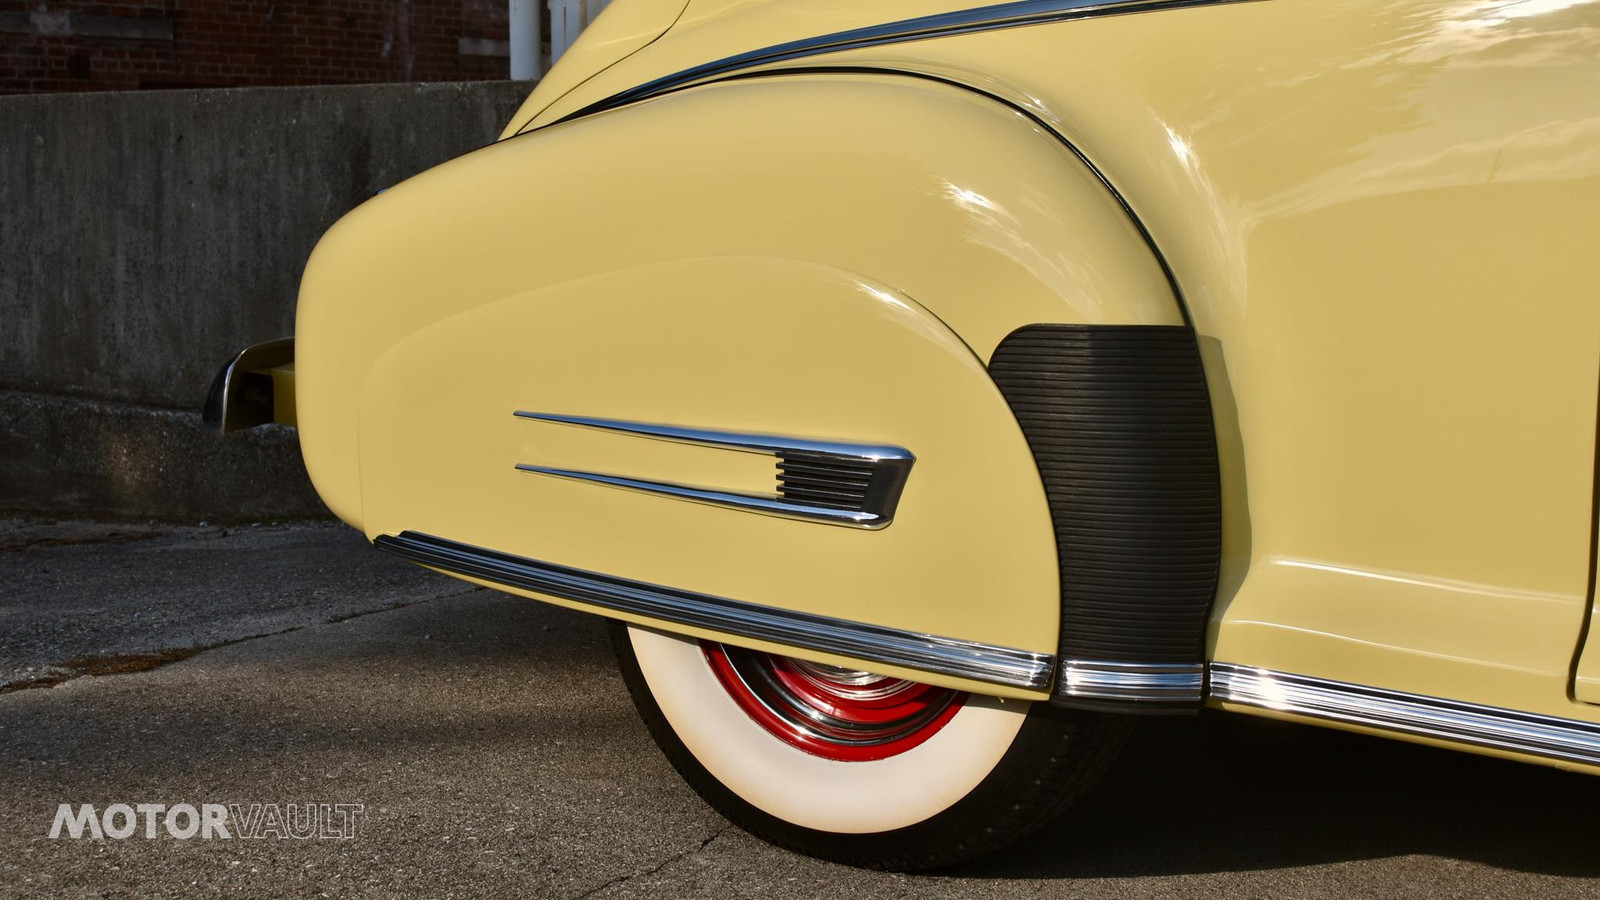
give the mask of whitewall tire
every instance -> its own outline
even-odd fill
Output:
[[[625,680],[653,737],[686,780],[724,816],[770,842],[816,856],[859,865],[900,869],[928,868],[968,860],[1020,837],[1050,820],[1093,783],[1122,743],[1128,726],[1118,716],[1056,709],[1048,705],[963,694],[613,623],[613,640]]]

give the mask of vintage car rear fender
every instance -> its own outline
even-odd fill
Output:
[[[471,551],[480,548],[652,586],[1052,656],[1059,619],[1051,522],[1025,440],[983,367],[956,335],[903,294],[845,272],[808,263],[759,257],[676,261],[613,272],[502,299],[422,329],[383,355],[367,380],[361,415],[363,522],[369,536],[441,535]],[[890,524],[878,531],[730,505],[775,489],[775,457],[734,448],[656,440],[634,433],[514,415],[537,415],[580,415],[747,435],[823,439],[905,448],[916,456]],[[601,477],[666,488],[685,486],[731,503],[694,502],[657,490],[625,490],[593,480]],[[629,621],[663,624],[662,619],[623,609]],[[488,573],[493,584],[517,587],[520,581]],[[694,635],[728,637],[722,630],[701,627]]]
[[[501,142],[411,179],[351,213],[324,238],[307,267],[297,324],[297,412],[308,470],[330,508],[375,539],[427,535],[586,573],[1041,657],[1055,653],[1061,607],[1051,517],[1027,441],[984,366],[1007,335],[1033,323],[1182,326],[1183,316],[1159,262],[1115,198],[1066,146],[1022,113],[955,87],[909,78],[848,73],[780,77],[702,87]],[[873,530],[754,513],[520,469],[575,470],[734,492],[772,492],[773,458],[514,416],[521,412],[903,448],[916,458],[890,527]],[[823,662],[862,663],[862,657],[789,646],[571,600],[571,604],[685,632],[789,650]],[[910,665],[924,681],[1037,698],[1046,683],[953,676]]]

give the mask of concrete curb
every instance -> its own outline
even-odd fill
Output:
[[[296,431],[280,426],[266,426],[223,438],[202,426],[198,413],[129,404],[0,390],[0,508],[18,511],[47,510],[56,515],[189,521],[238,522],[271,519],[325,518],[331,516],[312,488],[301,461]]]

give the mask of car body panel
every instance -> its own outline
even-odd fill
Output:
[[[348,215],[318,245],[302,286],[296,349],[298,416],[307,469],[331,509],[372,536],[419,530],[507,553],[759,604],[1030,651],[1053,651],[1060,620],[1054,542],[1037,472],[1016,423],[982,363],[1012,329],[1038,322],[1182,325],[1181,313],[1159,261],[1111,193],[1055,136],[1015,110],[954,87],[901,76],[846,73],[716,86],[499,143],[407,181]],[[514,418],[518,410],[905,446],[918,456],[893,524],[877,533],[790,521],[517,472],[516,463],[546,464],[751,491],[772,482],[744,460]],[[744,122],[734,135],[716,124]]]
[[[545,108],[598,73],[646,46],[663,34],[677,22],[687,5],[687,0],[612,0],[565,51],[548,72],[539,78],[530,94],[512,117],[502,138],[515,133],[517,123],[528,121],[537,111]]]
[[[1073,7],[1074,20],[984,29],[982,16],[1051,4],[692,0],[670,28],[607,66],[589,60],[527,103],[502,142],[400,185],[342,220],[312,257],[297,325],[296,398],[309,471],[332,509],[373,536],[433,523],[540,558],[539,543],[577,560],[710,592],[752,592],[783,606],[1033,649],[1050,646],[1039,486],[1012,472],[991,515],[1021,564],[985,604],[964,581],[868,598],[822,572],[788,585],[760,573],[792,534],[873,585],[870,566],[840,551],[849,539],[920,540],[923,524],[870,534],[754,517],[586,486],[541,483],[506,467],[526,453],[568,453],[608,465],[733,484],[759,475],[546,430],[534,446],[510,411],[520,390],[555,383],[548,363],[580,348],[597,358],[563,398],[569,413],[907,444],[912,436],[968,460],[954,423],[989,422],[996,461],[1030,468],[981,368],[1008,332],[1030,323],[1193,324],[1205,363],[1222,466],[1224,566],[1207,647],[1211,662],[1590,723],[1600,721],[1600,652],[1580,652],[1593,604],[1596,431],[1600,328],[1588,258],[1600,234],[1600,4],[1589,0],[1271,0]],[[806,393],[776,417],[756,412],[782,372],[799,379],[801,335],[824,343],[837,337],[811,321],[793,335],[775,310],[774,371],[713,352],[725,329],[746,337],[768,293],[804,307],[789,281],[885,348],[862,371],[913,396],[895,362],[923,358],[959,401],[914,415],[870,401],[839,410]],[[955,10],[974,10],[963,34],[816,49],[679,83],[672,74],[777,44]],[[539,333],[543,354],[516,362],[509,386],[471,395],[475,347],[511,347],[551,310],[576,341]],[[608,352],[594,336],[635,315],[655,278],[673,286],[681,317],[652,308],[638,320],[701,351],[678,364],[637,331]],[[657,534],[603,547],[527,520],[529,504]],[[716,512],[722,517],[747,564],[703,555]],[[436,481],[468,469],[461,497],[406,473],[407,452],[413,449]],[[1216,699],[1225,708],[1297,718],[1289,706]],[[650,359],[661,384],[625,374],[630,359]],[[983,567],[985,552],[938,561]],[[472,424],[431,433],[431,417]],[[634,103],[651,82],[667,93]]]
[[[1022,434],[976,358],[952,332],[903,295],[842,272],[808,263],[745,257],[680,261],[613,272],[499,300],[420,330],[388,351],[373,367],[361,404],[363,523],[370,537],[413,530],[594,572],[792,610],[1044,653],[1054,652],[1059,618],[1049,514]],[[772,488],[771,458],[725,449],[696,447],[513,417],[525,409],[602,412],[617,417],[903,445],[917,455],[894,522],[880,531],[828,526],[518,471],[520,463],[754,493]]]
[[[1593,52],[1600,7],[1591,2],[1497,3],[1273,0],[1122,15],[867,47],[765,66],[844,66],[918,72],[964,83],[1027,108],[1080,149],[1131,205],[1171,267],[1204,342],[1217,404],[1236,410],[1241,457],[1224,463],[1229,497],[1248,517],[1230,516],[1230,549],[1212,632],[1213,659],[1593,721],[1595,710],[1572,702],[1568,677],[1590,603],[1596,391],[1600,360],[1600,317],[1588,261],[1600,224],[1600,71]],[[951,9],[951,3],[906,3],[857,13],[849,3],[732,4],[723,9],[692,2],[677,30],[542,113],[535,124],[557,120],[626,88],[705,61],[815,34]]]
[[[1587,704],[1600,705],[1600,641],[1595,638],[1597,631],[1596,619],[1600,619],[1600,608],[1592,608],[1578,658],[1574,664],[1573,683],[1574,699]],[[1600,575],[1600,460],[1597,460],[1596,510],[1595,545],[1591,556],[1590,597],[1595,597],[1595,586]]]

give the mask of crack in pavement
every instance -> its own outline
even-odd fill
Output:
[[[464,590],[411,601],[399,601],[376,608],[331,616],[321,621],[186,648],[167,648],[145,653],[93,655],[77,656],[49,666],[69,670],[60,674],[22,681],[0,684],[0,694],[4,694],[33,689],[49,688],[81,678],[134,673],[149,671],[191,658],[202,653],[251,641],[294,633],[308,628],[341,623],[355,619],[468,595],[486,589],[475,586]]]
[[[694,848],[674,854],[650,869],[615,877],[594,888],[575,896],[570,900],[584,900],[608,889],[635,879],[657,874],[671,864],[703,852],[707,847],[734,827],[730,824],[725,824]]]

